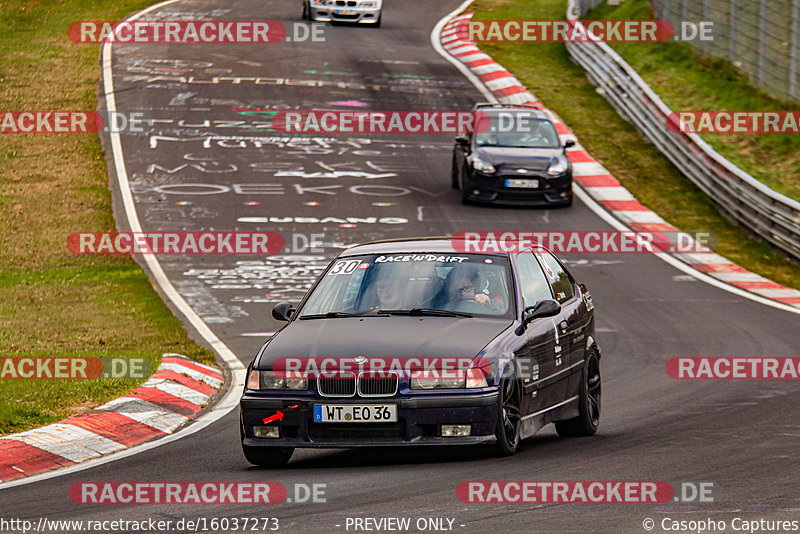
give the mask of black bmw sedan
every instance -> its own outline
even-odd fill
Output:
[[[349,248],[334,259],[296,308],[288,303],[276,304],[272,316],[288,323],[263,345],[249,368],[241,402],[241,440],[246,459],[256,465],[274,466],[287,464],[295,448],[418,445],[482,445],[500,455],[512,455],[522,440],[552,422],[560,436],[594,435],[598,427],[601,406],[600,349],[595,338],[594,308],[590,294],[549,251],[539,248],[492,253],[464,252],[463,244],[445,237],[374,242]]]
[[[455,140],[452,162],[451,179],[453,188],[460,189],[463,202],[488,203],[515,205],[570,206],[573,198],[572,187],[572,168],[565,152],[566,148],[574,145],[574,141],[561,142],[555,127],[542,111],[523,107],[479,104],[476,108],[476,124],[473,132],[460,135]]]

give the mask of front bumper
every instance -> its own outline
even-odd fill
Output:
[[[377,23],[381,13],[381,7],[375,7],[328,5],[316,5],[311,4],[310,11],[312,20],[323,22],[331,21],[344,22],[373,23]]]
[[[353,398],[265,397],[247,392],[240,400],[243,434],[242,445],[258,447],[340,448],[414,445],[471,445],[492,443],[496,441],[497,402],[498,392],[489,393],[428,395],[382,398]],[[398,423],[313,423],[313,404],[387,404],[392,403],[398,406]],[[274,415],[278,409],[284,413],[283,420],[273,423],[280,427],[280,438],[255,438],[252,431],[253,425],[264,426],[263,419]],[[463,437],[441,437],[441,424],[471,424],[471,435]],[[298,408],[290,409],[295,404]]]
[[[568,174],[560,177],[549,178],[533,175],[517,176],[507,175],[488,175],[475,172],[465,180],[463,186],[465,199],[474,202],[490,203],[508,205],[541,206],[554,206],[571,204],[573,196],[572,187],[572,176]],[[539,180],[539,188],[522,188],[504,187],[506,178],[530,178]]]

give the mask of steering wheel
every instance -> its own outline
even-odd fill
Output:
[[[486,313],[487,309],[482,305],[478,303],[473,299],[468,297],[461,296],[451,301],[451,306],[454,311],[457,311],[469,313]]]

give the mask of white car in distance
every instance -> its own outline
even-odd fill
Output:
[[[303,6],[302,19],[321,22],[329,21],[334,22],[351,22],[369,24],[379,27],[381,23],[381,16],[383,0],[303,0]]]

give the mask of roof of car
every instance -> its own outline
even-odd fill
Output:
[[[446,236],[441,236],[437,237],[427,237],[405,238],[375,241],[353,246],[344,251],[340,256],[346,256],[368,254],[422,253],[466,254],[462,250],[456,250],[453,246],[453,238]],[[507,252],[495,252],[487,253],[481,252],[482,255],[507,256]]]
[[[474,110],[479,110],[485,113],[488,113],[506,111],[525,112],[536,118],[549,120],[546,114],[540,110],[536,108],[523,105],[512,105],[497,103],[479,103],[474,106]]]

